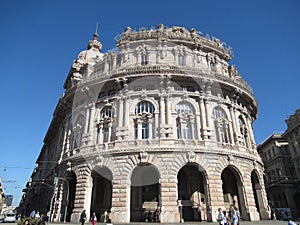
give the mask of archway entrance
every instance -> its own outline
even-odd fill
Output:
[[[256,208],[260,215],[260,216],[262,220],[262,215],[261,215],[263,208],[263,201],[262,190],[261,186],[259,182],[259,179],[255,171],[252,171],[251,176],[252,188],[254,196],[255,202],[255,204]]]
[[[66,209],[67,213],[65,216],[65,218],[66,222],[70,222],[72,211],[73,213],[75,197],[76,190],[76,186],[77,180],[76,175],[72,170],[70,173],[69,171],[66,177],[66,179],[67,185],[64,181],[64,185],[67,186],[65,187],[70,189],[66,192],[68,196],[66,196],[66,201],[67,205],[65,207],[65,211]]]
[[[228,167],[223,170],[223,171],[221,175],[223,192],[224,203],[226,208],[229,209],[229,208],[232,204],[233,206],[238,208],[243,219],[249,220],[250,219],[245,206],[245,200],[244,202],[242,183],[239,175],[238,174],[233,168]]]
[[[92,192],[90,215],[94,212],[95,212],[99,222],[107,222],[107,219],[109,214],[111,210],[112,198],[112,175],[111,171],[107,168],[103,167],[96,167],[92,172],[93,185]]]
[[[180,209],[179,207],[181,219],[185,221],[198,221],[207,220],[206,206],[207,200],[207,191],[205,187],[206,185],[206,180],[204,179],[204,175],[195,165],[189,164],[181,168],[177,175],[178,183],[178,198],[180,202]]]
[[[144,221],[155,222],[156,220],[156,211],[160,206],[160,188],[159,181],[160,175],[156,168],[152,165],[139,165],[133,170],[131,178],[131,184],[130,215],[130,220],[140,222]]]

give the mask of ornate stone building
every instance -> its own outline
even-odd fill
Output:
[[[27,186],[20,206],[29,210],[38,207],[45,211],[50,209],[54,220],[65,220],[78,221],[80,213],[85,209],[87,213],[96,212],[102,222],[107,216],[113,223],[121,223],[145,220],[145,212],[160,211],[160,221],[166,223],[178,222],[182,219],[186,221],[215,221],[218,207],[228,209],[231,204],[239,207],[243,220],[258,220],[267,218],[267,201],[263,177],[263,164],[257,152],[253,134],[252,122],[257,118],[257,103],[250,88],[240,75],[235,66],[228,64],[232,56],[232,49],[216,38],[204,35],[194,29],[188,30],[182,27],[168,28],[160,25],[156,28],[146,29],[142,28],[137,31],[127,28],[116,42],[117,48],[104,54],[100,52],[103,45],[98,41],[98,34],[88,43],[88,50],[82,51],[72,65],[64,85],[65,91],[58,103],[49,129],[45,138],[45,144],[37,161],[37,165]],[[40,201],[41,191],[46,201]]]

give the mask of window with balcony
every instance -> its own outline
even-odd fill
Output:
[[[182,102],[176,105],[177,120],[176,122],[177,130],[177,138],[180,139],[194,139],[195,137],[195,115],[193,107],[188,103]]]
[[[134,138],[137,139],[150,139],[154,138],[154,126],[155,122],[154,113],[154,107],[152,103],[148,101],[143,101],[139,103],[138,103],[135,109],[134,124]]]
[[[238,122],[239,120],[240,133],[242,136],[243,140],[241,144],[246,147],[248,148],[249,146],[249,136],[247,127],[245,122],[243,118],[241,117],[243,116],[239,116]]]
[[[110,106],[105,106],[101,111],[99,117],[96,122],[97,128],[97,143],[104,143],[111,142],[113,139],[113,134],[112,123],[113,121],[112,116],[113,118],[112,107]]]
[[[141,56],[141,65],[147,65],[148,63],[148,55],[146,53],[142,53]]]
[[[215,129],[215,133],[217,141],[223,143],[230,143],[230,128],[228,119],[227,115],[223,109],[219,107],[217,107],[213,109],[213,113]]]

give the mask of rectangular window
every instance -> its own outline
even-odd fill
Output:
[[[137,139],[138,137],[138,125],[136,122],[134,125],[134,138]]]
[[[105,143],[109,141],[108,139],[109,133],[109,128],[107,127],[103,127],[103,143]]]
[[[185,124],[181,124],[183,133],[183,135],[182,133],[183,139],[191,139],[190,134],[190,132],[188,124],[184,123]]]
[[[184,66],[185,64],[185,59],[184,55],[178,55],[178,64]]]
[[[149,135],[148,123],[142,123],[142,139],[148,139]]]
[[[147,65],[148,63],[148,59],[146,54],[142,54],[141,57],[141,64],[143,65]]]

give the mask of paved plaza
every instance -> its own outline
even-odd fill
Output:
[[[283,225],[287,225],[288,223],[288,221],[276,221],[268,220],[265,220],[261,221],[243,221],[239,224],[242,225]],[[106,223],[99,223],[99,222],[96,224],[101,225],[111,225],[115,224],[122,225],[157,225],[161,223],[149,223],[143,222],[127,223],[128,224],[121,223],[123,224],[117,223],[110,223],[112,224]],[[188,222],[184,223],[172,223],[172,225],[208,225],[219,224],[216,222]],[[48,225],[64,225],[62,224],[71,225],[80,225],[80,223],[48,223]],[[15,225],[18,223],[3,223],[3,225]],[[293,221],[297,224],[300,224],[300,221]],[[91,223],[86,223],[86,225],[91,225]],[[168,223],[164,223],[162,224],[166,224]]]

